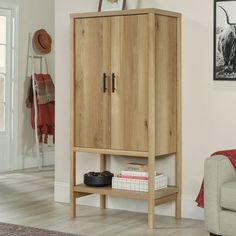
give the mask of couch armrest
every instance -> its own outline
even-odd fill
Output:
[[[204,198],[205,218],[205,222],[207,230],[213,233],[220,235],[220,227],[219,214],[221,210],[220,203],[220,192],[222,184],[229,181],[236,180],[236,172],[233,166],[227,157],[220,155],[214,155],[214,156],[207,158],[205,162],[204,171]]]

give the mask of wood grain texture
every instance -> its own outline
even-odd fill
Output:
[[[75,71],[74,69],[75,57],[74,53],[75,49],[74,38],[75,40],[74,19],[71,19],[70,25],[71,35],[71,63],[71,72],[70,77],[71,75],[70,84],[70,108],[71,112],[70,117],[70,215],[73,219],[76,215],[76,193],[74,193],[73,189],[76,184],[76,162],[75,158],[76,154],[73,150],[74,144],[74,136],[75,138],[74,129],[74,81]]]
[[[71,218],[75,218],[76,216],[76,192],[74,192],[74,187],[76,184],[76,153],[74,152],[72,153],[71,154],[71,159],[70,166],[71,164],[70,173],[70,216]]]
[[[75,90],[75,138],[75,145],[82,147],[105,148],[110,148],[110,97],[109,92],[103,93],[103,73],[109,74],[110,70],[110,20],[107,18],[90,18],[88,19],[79,19],[75,20]]]
[[[156,106],[155,104],[156,112],[156,155],[163,155],[163,154],[176,152],[177,112],[177,89],[176,91],[177,83],[177,40],[176,36],[177,34],[176,19],[171,17],[157,15],[156,18],[156,86]]]
[[[105,195],[148,200],[148,228],[155,228],[155,205],[176,200],[176,218],[181,218],[181,85],[180,81],[181,75],[181,36],[180,16],[163,14],[156,15],[152,10],[141,15],[139,10],[130,12],[119,12],[108,13],[96,14],[91,18],[92,14],[87,14],[88,19],[82,17],[75,20],[75,27],[74,86],[75,122],[75,141],[72,147],[72,156],[77,152],[100,153],[100,171],[106,170],[105,154],[143,157],[147,158],[149,176],[147,193],[111,189],[111,187],[99,188],[94,188],[83,185],[73,185],[71,201],[73,206],[71,211],[75,216],[75,197],[80,197],[95,193],[100,194],[100,207],[105,209]],[[176,178],[176,186],[157,191],[154,190],[154,180],[155,160],[156,156],[163,156],[176,153],[176,164],[175,168]],[[108,73],[108,93],[102,93],[102,73]],[[115,73],[115,91],[112,91],[111,73]],[[75,174],[76,170],[72,168],[73,176],[71,182],[75,182]],[[70,164],[75,167],[75,155]]]
[[[176,177],[176,186],[177,186],[179,190],[176,201],[176,210],[175,214],[177,219],[181,218],[181,204],[182,184],[182,114],[182,110],[181,103],[182,105],[181,93],[182,95],[181,88],[182,88],[181,83],[181,73],[182,75],[181,68],[182,63],[181,65],[182,60],[181,53],[181,24],[181,18],[178,18],[177,21],[177,135],[176,133],[177,137],[176,150],[177,148],[176,157],[176,165],[175,163],[176,171],[175,169]]]
[[[168,196],[162,197],[164,198],[159,198],[155,200],[155,205],[160,205],[168,202],[175,201],[177,197],[177,194],[176,193]]]
[[[148,68],[148,15],[132,15],[132,16],[112,17],[111,20],[111,72],[116,74],[116,88],[115,92],[111,94],[111,145],[112,149],[116,149],[132,151],[148,151]]]
[[[122,197],[134,199],[147,200],[149,199],[149,192],[145,192],[133,191],[126,190],[112,189],[111,186],[103,187],[99,187],[99,188],[87,186],[83,184],[79,184],[74,187],[74,191],[80,193],[89,193],[100,194],[110,196],[118,197]],[[168,186],[168,187],[154,192],[153,196],[154,200],[159,199],[161,199],[177,193],[178,191],[178,189],[174,186]]]
[[[100,17],[107,16],[105,17],[112,16],[118,16],[139,15],[152,13],[165,16],[176,17],[181,17],[181,14],[176,12],[168,11],[159,9],[151,8],[147,8],[145,9],[136,9],[117,11],[96,12],[81,13],[77,13],[71,14],[71,18],[85,18],[96,17]]]
[[[102,154],[100,154],[100,172],[102,172],[106,170],[106,155]],[[105,209],[106,207],[106,196],[101,194],[100,197],[100,207],[101,209]]]
[[[155,50],[156,45],[155,44],[156,40],[155,21],[155,14],[149,12],[148,19],[148,49],[149,47],[148,56],[149,54],[148,62],[149,60],[148,67],[148,95],[149,93],[148,102],[148,145],[149,156],[148,159],[148,177],[149,175],[148,182],[148,225],[152,230],[155,226],[155,194],[154,187],[155,183],[154,179],[155,163],[155,141],[156,137],[155,130],[156,123],[155,112],[155,102],[156,85],[155,87],[156,81],[156,72],[155,63],[156,59]]]
[[[131,151],[121,150],[105,149],[100,149],[88,148],[84,148],[74,147],[74,151],[79,152],[98,153],[96,154],[108,154],[118,156],[126,156],[143,157],[148,157],[148,152],[141,152]]]

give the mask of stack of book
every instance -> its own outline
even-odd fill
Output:
[[[126,170],[122,170],[120,174],[119,174],[115,177],[112,178],[112,188],[117,189],[129,190],[136,191],[140,191],[147,192],[148,190],[148,176],[147,165],[138,163],[128,163],[127,168]],[[163,175],[164,174],[159,174],[155,171],[154,176],[155,174],[154,180],[155,178],[155,190],[159,190],[167,187],[167,176]]]

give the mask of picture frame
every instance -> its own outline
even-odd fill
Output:
[[[236,0],[214,0],[214,76],[213,80],[219,80],[236,81],[236,14],[235,16],[236,8]]]
[[[124,10],[126,6],[126,0],[100,0],[99,3],[98,11],[111,11],[120,10]]]

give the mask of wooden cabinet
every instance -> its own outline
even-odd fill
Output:
[[[147,151],[148,134],[148,85],[147,81],[148,73],[148,15],[135,15],[133,16],[124,16],[76,19],[75,22],[75,91],[75,130],[76,138],[75,143],[77,147],[116,149],[134,151]]]
[[[105,208],[105,195],[128,197],[148,200],[148,221],[150,228],[154,227],[154,206],[172,200],[176,200],[176,217],[180,217],[181,175],[181,142],[180,109],[180,30],[181,14],[155,9],[140,9],[134,10],[75,14],[71,15],[72,47],[71,114],[71,214],[75,216],[75,198],[98,192],[101,196],[101,207]],[[143,193],[128,191],[120,191],[109,188],[92,188],[76,183],[76,152],[86,152],[97,153],[101,155],[100,162],[102,171],[106,168],[106,155],[120,156],[136,156],[146,158],[148,163],[149,179],[149,193]],[[156,157],[175,154],[176,162],[176,185],[160,191],[154,191],[154,173]]]

